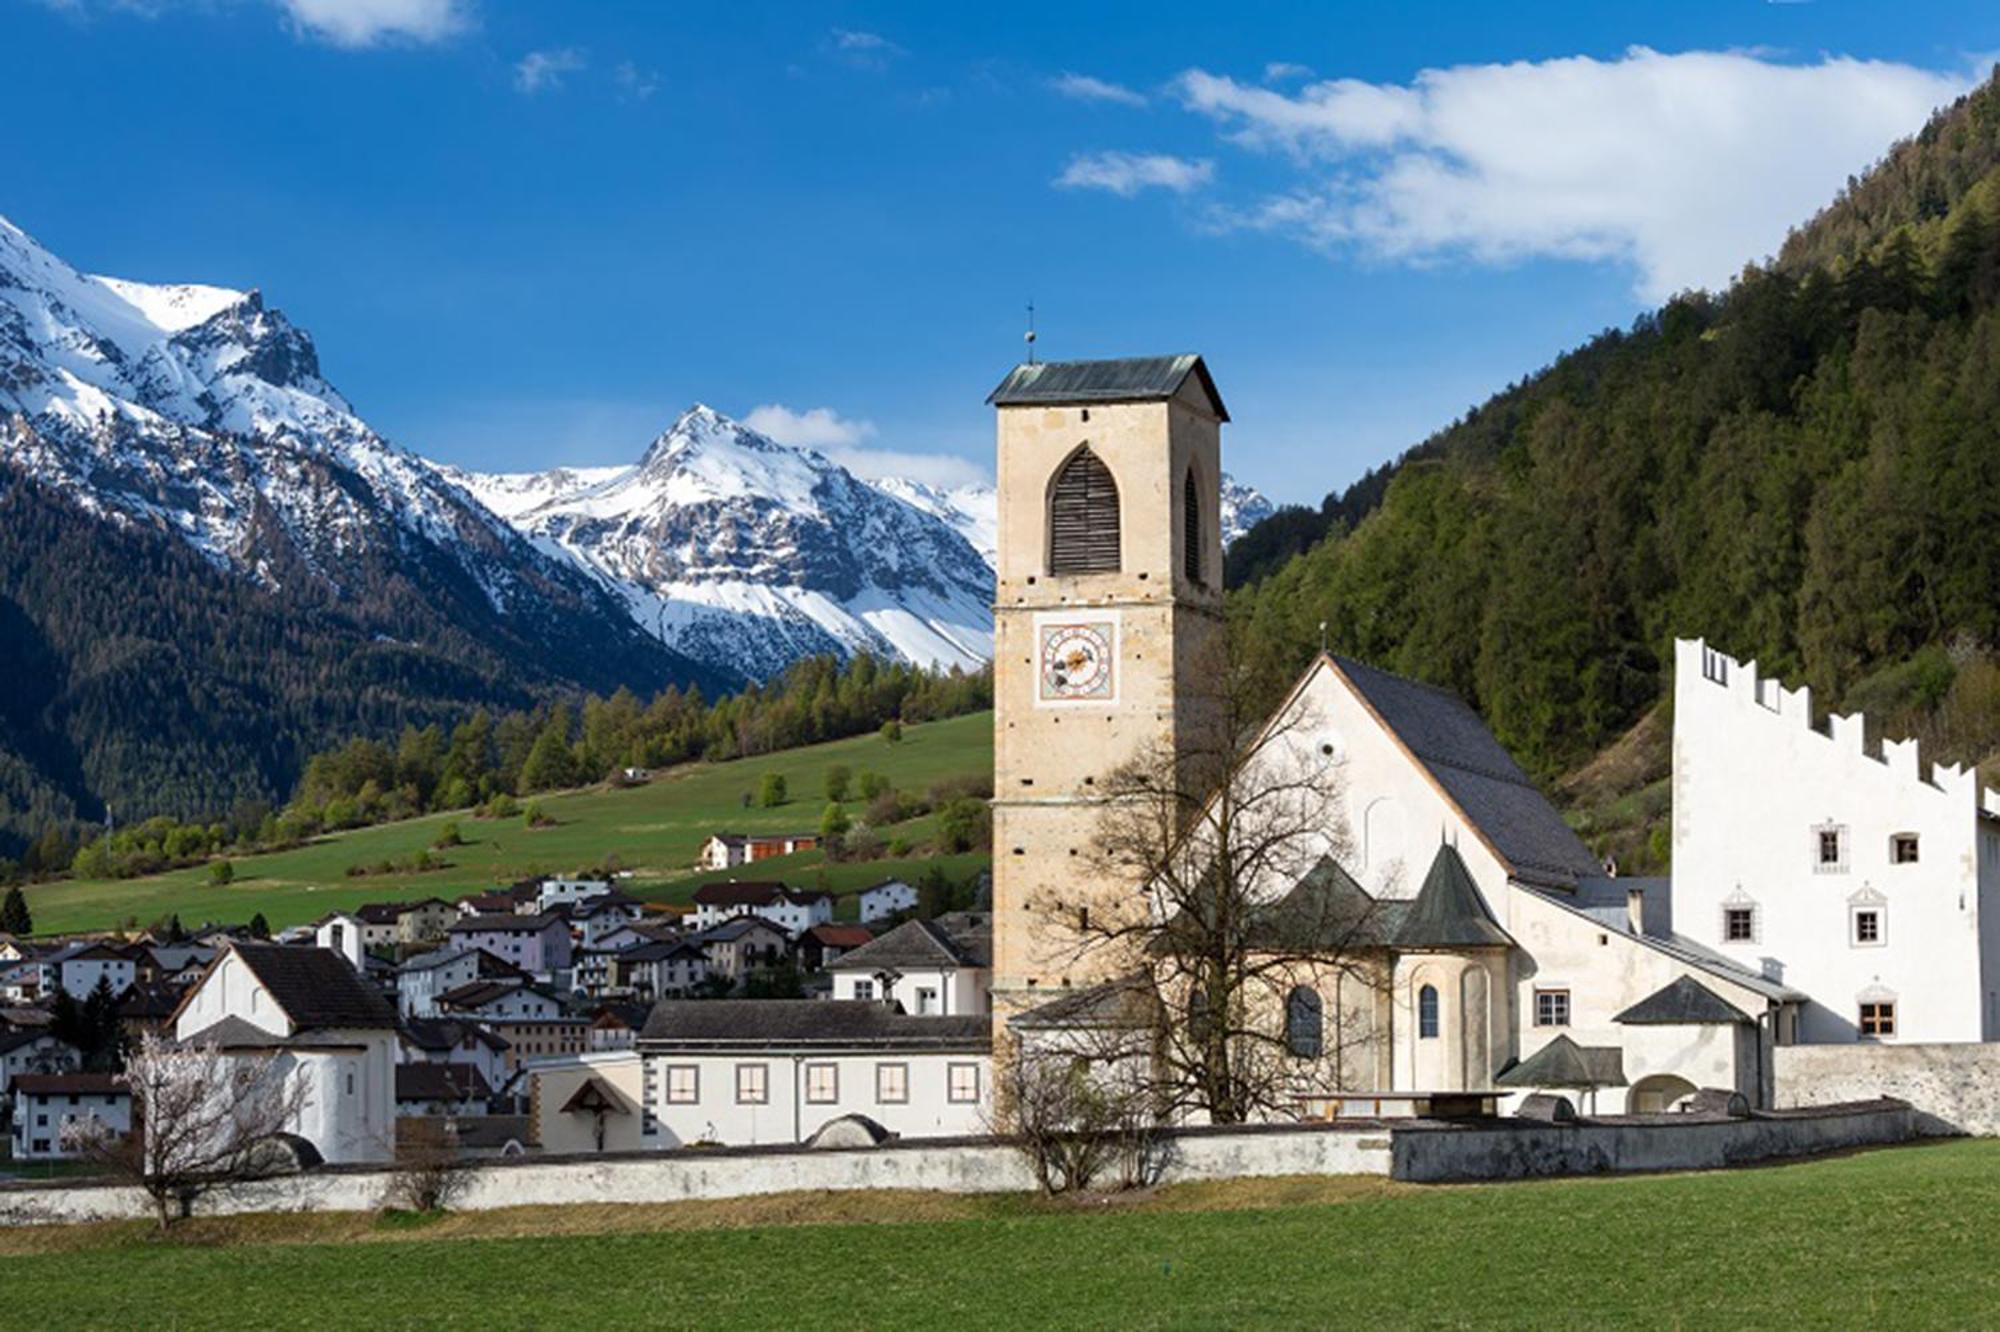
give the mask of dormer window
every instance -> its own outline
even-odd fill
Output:
[[[1919,836],[1915,833],[1897,833],[1890,838],[1890,863],[1898,865],[1919,863]]]

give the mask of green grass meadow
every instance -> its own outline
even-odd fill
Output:
[[[928,1327],[1849,1328],[1990,1327],[2000,1322],[2000,1142],[1963,1141],[1721,1173],[1437,1187],[1357,1181],[1343,1201],[1330,1181],[1251,1181],[1186,1188],[1205,1201],[1178,1204],[1171,1189],[1147,1201],[1082,1206],[1017,1198],[952,1202],[981,1214],[949,1220],[882,1207],[882,1224],[815,1224],[578,1234],[559,1209],[540,1209],[552,1232],[536,1238],[435,1238],[420,1227],[381,1224],[342,1243],[233,1242],[222,1232],[160,1243],[136,1225],[97,1235],[73,1252],[23,1252],[32,1235],[0,1236],[9,1290],[28,1297],[0,1300],[0,1327],[147,1326],[529,1327],[570,1325],[597,1309],[633,1325],[677,1327]],[[1301,1205],[1283,1200],[1315,1192],[1336,1201]],[[823,1199],[850,1216],[866,1201]],[[271,1226],[307,1226],[324,1218],[271,1219]]]
[[[599,863],[614,852],[636,876],[630,890],[650,900],[683,901],[708,874],[696,874],[692,863],[702,841],[713,831],[816,831],[825,805],[825,773],[835,765],[883,773],[897,789],[920,794],[939,779],[991,774],[992,714],[984,712],[905,728],[900,744],[871,735],[727,763],[686,765],[660,773],[645,786],[616,790],[598,787],[532,797],[557,825],[530,831],[522,819],[482,820],[465,813],[443,814],[330,835],[291,850],[235,860],[236,881],[218,888],[203,865],[138,879],[61,881],[26,888],[37,934],[117,927],[131,919],[143,925],[174,912],[190,927],[206,920],[241,922],[260,910],[275,930],[369,901],[455,896],[529,876]],[[846,892],[895,874],[920,874],[931,859],[827,865],[817,852],[765,861],[735,873]],[[348,866],[405,857],[432,844],[445,822],[456,821],[467,844],[440,853],[450,867],[421,874],[392,873],[349,879]],[[743,805],[769,770],[784,774],[791,800],[775,810]],[[938,858],[954,874],[968,874],[987,863],[984,854]],[[895,828],[918,845],[934,833],[927,817]],[[861,802],[849,801],[849,812],[859,815]]]

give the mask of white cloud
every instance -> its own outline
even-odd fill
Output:
[[[830,459],[864,480],[900,478],[947,490],[965,486],[992,485],[992,477],[988,469],[957,455],[832,446],[820,450]]]
[[[1653,301],[1689,286],[1722,286],[1747,262],[1773,253],[1788,230],[1831,200],[1843,183],[1975,81],[1976,74],[1830,56],[1814,64],[1784,64],[1747,52],[1665,54],[1636,47],[1617,60],[1573,58],[1424,70],[1408,85],[1338,79],[1309,84],[1292,95],[1194,69],[1175,84],[1186,107],[1215,121],[1235,144],[1288,156],[1303,173],[1298,187],[1249,206],[1217,211],[1217,225],[1275,230],[1321,248],[1407,262],[1459,257],[1495,264],[1545,256],[1627,262],[1637,269],[1639,295]]]
[[[1269,83],[1274,83],[1311,77],[1314,72],[1311,68],[1302,64],[1279,61],[1266,63],[1264,70],[1264,80]]]
[[[1143,108],[1148,104],[1145,96],[1127,87],[1090,76],[1067,72],[1050,81],[1051,88],[1062,96],[1080,101],[1105,102]]]
[[[630,61],[623,61],[614,69],[614,80],[623,96],[632,100],[643,101],[648,99],[658,90],[659,80],[657,71],[641,69]]]
[[[566,76],[583,70],[587,64],[585,53],[573,48],[563,48],[543,51],[532,51],[515,66],[515,86],[518,91],[529,94],[560,89]]]
[[[468,7],[459,0],[277,0],[297,28],[343,48],[369,47],[385,40],[402,40],[423,43],[442,41],[462,31],[469,23]]]
[[[873,70],[884,70],[893,60],[908,53],[900,45],[877,33],[836,28],[829,31],[827,44],[836,57],[858,68]]]
[[[744,425],[782,444],[815,448],[856,445],[876,435],[876,428],[869,420],[844,418],[831,408],[817,406],[800,413],[780,404],[764,404],[756,407],[743,418]]]
[[[1059,187],[1101,189],[1129,198],[1146,188],[1163,188],[1176,193],[1185,193],[1208,183],[1213,177],[1213,163],[1207,159],[1191,160],[1163,154],[1136,154],[1109,151],[1075,156],[1054,183]]]

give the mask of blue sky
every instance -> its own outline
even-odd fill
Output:
[[[506,470],[630,460],[685,405],[701,399],[872,469],[955,479],[991,469],[991,423],[981,398],[1020,353],[1024,303],[1036,302],[1045,358],[1202,350],[1233,410],[1227,465],[1277,498],[1312,502],[1605,325],[1622,325],[1668,290],[1723,281],[1991,62],[2000,26],[1992,6],[1922,3],[1228,5],[1163,3],[1053,6],[508,3],[504,0],[0,0],[0,66],[11,107],[1,211],[79,268],[146,280],[254,286],[316,336],[326,373],[379,429],[420,453]]]

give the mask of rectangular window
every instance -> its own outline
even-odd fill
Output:
[[[1724,909],[1724,941],[1732,943],[1747,943],[1755,941],[1755,912],[1753,907],[1729,907]]]
[[[871,1000],[875,997],[873,980],[856,980],[854,984],[853,997],[858,1000]]]
[[[1570,994],[1568,990],[1547,989],[1535,991],[1535,1025],[1539,1027],[1564,1027],[1570,1024]]]
[[[1875,1002],[1865,1002],[1860,1005],[1860,1029],[1864,1036],[1877,1037],[1894,1036],[1896,1029],[1895,1003],[1887,1001]]]
[[[975,1063],[953,1063],[948,1066],[948,1099],[951,1103],[962,1104],[977,1103],[980,1098],[980,1066]]]
[[[736,1069],[736,1100],[738,1104],[766,1104],[768,1100],[768,1069],[766,1064],[737,1064]]]
[[[1893,836],[1891,840],[1891,862],[1896,865],[1919,863],[1919,839],[1916,833],[1901,833]]]
[[[699,1102],[699,1067],[694,1065],[669,1065],[666,1071],[666,1099],[668,1104],[694,1104]]]
[[[918,987],[915,992],[916,998],[916,1014],[928,1014],[936,1012],[938,1008],[937,999],[937,989],[930,987]]]
[[[876,1100],[878,1104],[903,1104],[908,1102],[908,1065],[904,1063],[877,1063],[876,1068]]]
[[[811,1104],[830,1104],[838,1100],[838,1066],[830,1063],[817,1063],[805,1065],[806,1090],[804,1099]]]
[[[1857,945],[1875,945],[1883,943],[1882,914],[1878,908],[1856,909],[1853,914],[1853,942]]]
[[[1822,873],[1834,873],[1845,872],[1847,865],[1847,830],[1844,825],[1826,824],[1815,828],[1815,871]]]

